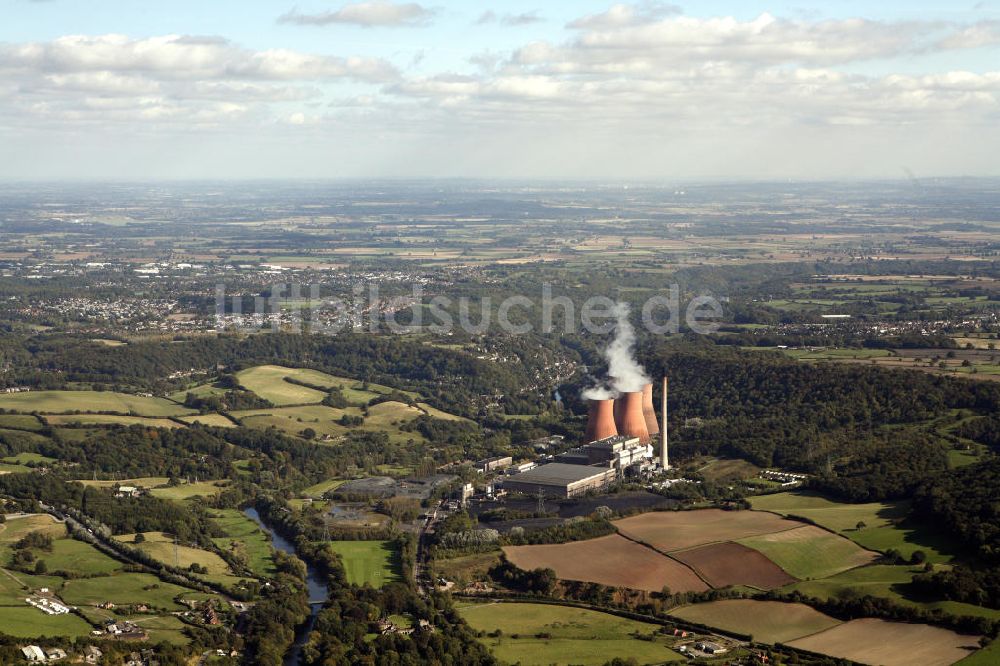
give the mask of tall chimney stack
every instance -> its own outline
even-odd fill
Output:
[[[615,411],[618,433],[627,437],[637,437],[644,443],[648,442],[649,436],[643,411],[643,395],[641,390],[637,391],[624,393],[616,400]]]
[[[591,399],[588,403],[588,421],[585,436],[586,443],[604,439],[618,434],[614,417],[614,399],[598,400]]]
[[[669,469],[668,443],[668,381],[667,376],[664,376],[662,382],[662,395],[661,416],[662,426],[660,430],[661,452],[661,467],[664,469]]]
[[[653,383],[648,383],[642,386],[642,399],[643,397],[642,408],[647,430],[651,438],[660,432],[660,427],[657,421],[656,412],[653,400]]]

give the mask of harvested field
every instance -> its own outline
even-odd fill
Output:
[[[802,523],[785,519],[771,513],[752,511],[726,511],[718,509],[706,509],[687,511],[651,512],[619,520],[614,523],[620,533],[632,539],[646,543],[664,552],[686,549],[706,544],[739,539],[801,527]]]
[[[616,534],[590,540],[550,545],[510,546],[502,548],[509,561],[522,569],[552,568],[560,579],[594,582],[610,586],[622,586],[640,590],[659,591],[666,585],[674,592],[704,591],[709,588],[695,573],[685,566]]]
[[[720,588],[735,585],[744,585],[760,589],[772,589],[796,582],[794,578],[762,554],[738,543],[727,542],[704,546],[689,550],[672,553],[671,556],[691,567],[715,588]]]
[[[979,637],[958,634],[949,630],[927,625],[889,622],[871,618],[865,618],[851,621],[828,630],[790,642],[791,646],[867,664],[882,666],[911,666],[916,663],[925,666],[948,666],[967,656],[978,647]]]
[[[862,549],[852,541],[815,526],[808,525],[803,527],[741,540],[741,544],[760,552],[788,573],[800,579],[815,579],[829,577],[850,569],[871,563],[880,557],[878,553]]]
[[[773,601],[760,601],[748,599],[730,599],[704,603],[688,605],[671,610],[670,614],[681,619],[724,630],[753,636],[755,640],[771,643],[786,642],[838,626],[839,621],[804,604]]]

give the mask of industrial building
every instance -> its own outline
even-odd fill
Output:
[[[476,462],[474,466],[477,471],[483,474],[501,470],[513,464],[513,458],[510,456],[496,456],[484,459]]]
[[[549,463],[518,474],[509,478],[504,481],[504,489],[508,492],[564,498],[579,496],[591,492],[600,492],[605,490],[617,479],[617,472],[614,468],[560,463]]]
[[[660,451],[659,462],[662,469],[668,469],[669,465],[667,446],[667,402],[668,384],[664,376],[662,388],[662,412],[663,428],[658,422],[653,400],[653,383],[647,383],[638,391],[626,392],[613,399],[591,399],[588,405],[588,420],[584,441],[590,446],[597,442],[611,442],[620,437],[628,441],[636,438],[641,446],[651,446],[656,439],[660,439]],[[566,461],[581,464],[594,464],[594,462],[582,463],[582,456]],[[652,458],[652,451],[650,447],[648,456]],[[623,448],[635,448],[626,444]]]

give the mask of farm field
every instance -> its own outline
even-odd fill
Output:
[[[190,416],[185,416],[179,417],[179,420],[189,424],[197,423],[208,426],[231,428],[236,426],[229,418],[217,413],[207,413]]]
[[[191,640],[182,632],[186,626],[178,617],[168,615],[166,616],[138,616],[133,619],[137,624],[146,630],[149,635],[149,642],[165,641],[176,645],[187,645]]]
[[[508,546],[503,548],[506,558],[521,569],[552,568],[560,579],[594,582],[611,586],[622,586],[643,590],[659,592],[666,584],[672,592],[705,591],[709,587],[692,570],[682,564],[618,535],[610,535],[590,540],[548,545]]]
[[[227,552],[231,551],[243,557],[252,571],[259,576],[273,576],[275,571],[270,542],[268,537],[255,522],[236,509],[220,509],[213,513],[211,519],[226,535],[212,540],[217,547]]]
[[[670,556],[690,567],[714,588],[719,588],[736,585],[743,585],[759,589],[766,590],[784,586],[795,581],[795,579],[762,554],[745,546],[732,542],[726,542],[707,545],[688,550],[674,552]]]
[[[514,603],[485,603],[458,606],[458,611],[474,630],[490,633],[500,630],[503,636],[481,638],[496,657],[506,662],[533,665],[564,664],[601,665],[613,656],[634,660],[640,664],[656,664],[672,661],[682,661],[683,657],[658,640],[649,641],[632,638],[633,634],[650,636],[656,634],[658,626],[589,610],[548,604]],[[548,634],[549,638],[537,638],[536,634]],[[511,634],[518,634],[519,638],[511,638]]]
[[[50,415],[44,418],[53,426],[87,425],[121,425],[125,426],[138,425],[159,428],[180,428],[185,426],[170,419],[123,415],[101,414],[69,414],[65,415]]]
[[[286,381],[287,377],[317,385],[317,375],[321,378],[329,377],[323,373],[312,371],[273,365],[263,365],[241,371],[236,374],[241,386],[248,390],[278,406],[321,402],[326,394],[320,391]]]
[[[853,542],[816,526],[808,525],[799,528],[740,540],[739,543],[761,553],[785,571],[799,579],[825,578],[853,568],[871,563],[879,557],[877,553],[862,549]]]
[[[325,493],[335,489],[344,483],[347,480],[341,479],[331,479],[313,485],[304,489],[302,492],[303,496],[316,498],[320,497]]]
[[[370,585],[377,588],[387,583],[401,580],[398,561],[398,555],[392,543],[387,541],[333,541],[330,546],[341,556],[348,582],[357,585]]]
[[[39,610],[27,605],[22,600],[18,606],[0,606],[0,627],[5,634],[19,638],[28,638],[48,636],[84,637],[89,635],[93,627],[77,615],[70,613],[59,615],[48,615]]]
[[[623,535],[650,545],[663,552],[685,549],[716,542],[735,540],[800,527],[802,523],[785,519],[771,513],[754,511],[726,511],[717,509],[686,511],[651,512],[615,521],[614,524]]]
[[[7,463],[18,464],[39,463],[50,464],[58,461],[54,458],[48,457],[41,454],[28,452],[24,452],[3,458],[3,462]]]
[[[424,442],[424,438],[417,432],[403,431],[400,426],[425,414],[420,409],[394,401],[387,401],[370,407],[366,416],[357,406],[339,409],[316,404],[253,410],[234,411],[230,414],[247,427],[264,429],[272,426],[292,436],[297,436],[308,427],[320,436],[339,437],[354,429],[364,431],[385,433],[392,443]],[[363,423],[358,426],[343,426],[338,421],[344,415],[364,417]]]
[[[228,479],[220,481],[202,481],[187,483],[181,483],[175,486],[163,486],[154,488],[149,492],[153,496],[162,499],[179,501],[198,496],[208,497],[218,495],[229,483]]]
[[[858,504],[839,503],[818,495],[802,492],[787,492],[749,498],[755,510],[769,511],[788,516],[800,516],[841,534],[867,549],[883,552],[891,548],[899,550],[907,559],[915,550],[923,550],[930,562],[939,563],[950,561],[949,545],[943,539],[935,537],[932,531],[903,521],[908,511],[907,504],[900,502],[878,502]],[[858,523],[864,523],[864,527],[857,529]]]
[[[136,573],[123,573],[114,575],[85,579],[67,580],[59,592],[60,597],[70,604],[81,606],[96,606],[107,601],[120,605],[145,603],[151,607],[172,611],[184,609],[173,598],[192,592],[189,589],[162,581],[152,574]]]
[[[750,635],[756,640],[771,643],[785,642],[838,626],[839,621],[804,604],[744,599],[729,599],[678,607],[671,610],[669,614],[684,620],[741,634]]]
[[[78,480],[78,482],[86,486],[105,488],[111,488],[115,486],[132,486],[140,488],[150,489],[166,485],[169,481],[169,477],[138,477],[129,479],[113,480],[90,480],[86,479]]]
[[[120,414],[156,417],[175,416],[189,414],[193,411],[164,398],[146,397],[107,391],[99,392],[93,391],[68,390],[64,391],[37,391],[0,395],[0,408],[23,412],[34,412],[58,414],[77,411],[84,412],[111,412]]]
[[[172,537],[161,532],[147,532],[143,534],[145,541],[139,544],[134,543],[135,534],[128,534],[115,536],[116,540],[140,549],[155,559],[168,565],[186,568],[195,563],[205,566],[209,574],[217,576],[228,575],[232,573],[224,560],[215,553],[198,548],[178,544],[176,548]]]
[[[33,415],[25,414],[0,414],[0,428],[8,428],[20,430],[34,431],[41,430],[43,426],[39,419]]]
[[[791,646],[863,663],[884,666],[910,666],[917,663],[923,666],[948,666],[967,656],[978,647],[979,636],[966,636],[944,629],[927,625],[889,622],[877,619],[867,618],[851,621],[813,635],[789,642]]]
[[[98,550],[93,545],[68,537],[54,540],[52,552],[47,552],[43,550],[34,550],[36,557],[40,560],[45,561],[50,572],[64,571],[90,575],[102,575],[121,570],[123,564]]]
[[[15,517],[11,517],[4,523],[0,525],[0,543],[12,543],[20,539],[28,533],[36,531],[44,531],[55,539],[66,535],[66,529],[64,525],[57,522],[50,514],[29,514]]]

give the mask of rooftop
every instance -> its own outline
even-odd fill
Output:
[[[559,463],[549,463],[521,473],[512,479],[520,483],[559,484],[565,484],[580,481],[609,472],[607,467],[593,467],[589,466]]]

